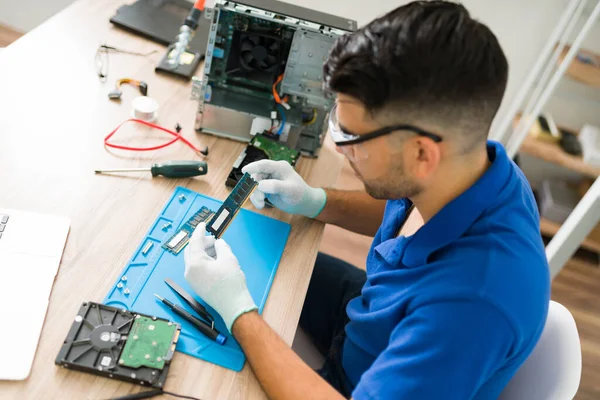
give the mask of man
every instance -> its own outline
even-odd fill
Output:
[[[472,19],[462,5],[440,1],[409,3],[336,42],[324,67],[325,86],[338,97],[329,122],[332,138],[365,185],[366,193],[312,188],[285,162],[262,161],[245,167],[260,183],[252,201],[257,208],[263,208],[265,198],[284,211],[318,219],[374,238],[364,272],[331,257],[319,254],[301,317],[301,325],[328,359],[317,375],[263,322],[247,289],[243,272],[226,242],[206,237],[202,227],[196,231],[186,252],[186,278],[199,295],[219,313],[243,349],[254,372],[269,397],[277,399],[352,398],[429,399],[495,399],[536,345],[544,326],[549,302],[549,272],[539,231],[539,215],[528,183],[499,143],[486,142],[487,133],[503,97],[508,73],[507,61],[495,36],[487,27]],[[208,256],[205,249],[215,246],[216,258]]]

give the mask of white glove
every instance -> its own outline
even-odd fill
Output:
[[[298,214],[313,218],[317,216],[323,209],[326,203],[326,194],[323,189],[310,187],[300,176],[288,162],[284,161],[261,160],[250,164],[243,168],[242,172],[251,174],[254,179],[260,183],[250,198],[256,209],[263,209],[266,198],[276,207],[290,214]]]
[[[196,293],[222,317],[230,332],[234,322],[240,315],[258,308],[254,302],[247,288],[245,276],[240,267],[237,259],[226,242],[220,238],[216,240],[211,236],[206,236],[206,224],[201,222],[195,230],[185,251],[185,278]],[[216,255],[214,258],[207,254],[213,248]]]

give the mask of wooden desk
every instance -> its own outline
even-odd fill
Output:
[[[0,382],[0,399],[102,399],[146,389],[139,386],[55,367],[54,360],[81,302],[102,300],[177,184],[223,200],[226,196],[225,179],[244,144],[197,134],[193,131],[196,103],[189,100],[191,84],[153,73],[164,48],[112,27],[109,21],[122,0],[80,0],[4,50],[0,58],[0,205],[4,207],[67,215],[72,219],[72,226],[53,292],[32,371],[28,380],[20,382]],[[197,158],[189,148],[179,143],[161,151],[142,153],[109,153],[103,146],[103,137],[130,115],[130,101],[137,95],[133,87],[124,87],[123,104],[108,101],[107,94],[117,79],[127,76],[145,80],[149,85],[149,94],[161,104],[159,124],[172,128],[177,121],[184,127],[184,135],[198,145],[210,145],[209,174],[195,179],[176,180],[152,179],[146,174],[123,177],[94,175],[93,170],[100,167],[141,166],[157,161]],[[264,319],[290,344],[293,339],[323,230],[321,223],[271,210],[263,213],[292,223],[292,231],[264,312]],[[205,399],[265,398],[248,365],[239,374],[177,352],[164,389]],[[332,185],[339,171],[341,161],[330,147],[325,147],[317,160],[303,159],[297,167],[311,185]],[[106,43],[117,47],[145,52],[156,49],[161,51],[147,58],[118,54],[110,55],[109,81],[101,85],[95,73],[94,57],[98,44]],[[126,128],[117,139],[132,144],[147,144],[160,134]],[[14,282],[25,290],[26,282]]]

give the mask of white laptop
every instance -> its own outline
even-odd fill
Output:
[[[0,208],[0,353],[2,357],[0,364],[0,380],[23,380],[29,376],[46,313],[51,291],[59,266],[69,230],[70,220],[65,217],[52,216]]]

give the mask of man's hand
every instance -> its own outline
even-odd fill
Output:
[[[317,216],[323,209],[326,203],[326,194],[324,190],[310,187],[306,183],[299,175],[290,164],[285,161],[262,160],[250,164],[243,168],[242,172],[251,174],[254,179],[260,183],[251,197],[251,201],[257,209],[263,209],[266,197],[276,207],[291,214],[298,214],[313,218]]]
[[[196,293],[207,303],[221,315],[229,331],[237,318],[241,315],[257,308],[247,288],[245,276],[240,267],[237,259],[226,242],[220,238],[216,240],[211,236],[206,236],[206,223],[201,223],[195,230],[185,251],[185,278]],[[214,257],[211,257],[210,253],[214,253]]]

